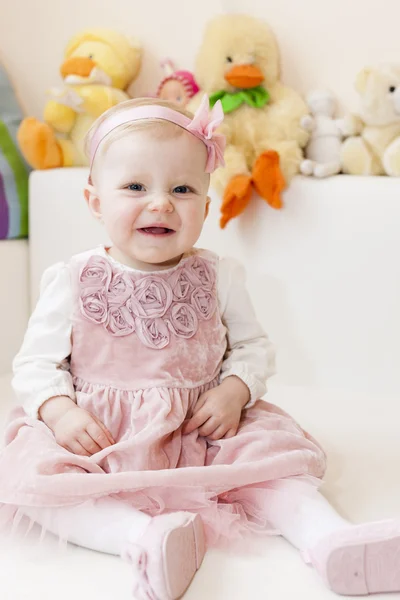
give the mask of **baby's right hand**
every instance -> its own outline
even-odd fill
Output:
[[[63,396],[59,396],[50,399],[43,404],[40,410],[40,417],[53,432],[57,443],[74,454],[85,456],[90,456],[115,443],[110,433],[104,425],[93,415],[87,411],[77,406],[70,398]]]

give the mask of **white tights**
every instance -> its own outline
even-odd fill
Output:
[[[353,526],[350,522],[341,517],[335,509],[322,494],[308,483],[300,482],[294,479],[274,481],[273,490],[266,490],[265,503],[266,517],[276,530],[295,547],[301,551],[305,551],[315,546],[317,542],[335,532]]]
[[[41,508],[23,507],[22,512],[49,531],[77,545],[105,553],[120,555],[127,543],[136,541],[144,531],[151,518],[122,502],[112,498],[102,498],[97,500],[92,500],[76,506],[56,508]],[[328,502],[321,493],[310,489],[310,493],[304,493],[304,487],[293,485],[293,480],[282,480],[276,483],[273,490],[265,490],[265,509],[267,519],[290,543],[301,551],[309,549],[324,537],[334,532],[352,526],[349,522],[343,519]]]
[[[76,545],[105,553],[116,555],[121,555],[127,543],[136,541],[144,531],[152,518],[122,502],[112,498],[105,497],[97,500],[91,500],[79,505],[68,507],[51,508],[35,507],[22,507],[22,512],[31,519],[42,526],[46,530]]]

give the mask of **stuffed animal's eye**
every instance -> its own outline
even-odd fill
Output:
[[[93,59],[94,58],[92,54],[89,54],[88,58],[91,59]]]
[[[392,93],[394,93],[396,91],[396,87],[394,86],[390,86],[389,88],[389,92]]]
[[[226,59],[226,60],[228,63],[232,63],[233,61],[233,60],[231,56],[227,56]]]

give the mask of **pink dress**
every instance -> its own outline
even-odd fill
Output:
[[[268,531],[269,525],[264,514],[264,491],[273,480],[296,476],[322,477],[325,469],[325,456],[320,446],[280,409],[261,400],[244,411],[236,437],[215,441],[199,436],[198,431],[183,436],[182,429],[200,394],[218,385],[221,366],[227,347],[227,331],[221,319],[217,301],[217,256],[204,251],[195,251],[170,270],[150,273],[128,272],[104,257],[93,255],[83,263],[81,255],[71,260],[70,268],[74,299],[70,366],[78,405],[96,415],[110,431],[116,444],[90,457],[74,455],[57,444],[50,429],[42,421],[27,416],[22,408],[15,409],[6,432],[6,445],[0,455],[0,501],[3,514],[12,519],[20,506],[68,506],[103,496],[114,496],[153,516],[166,511],[185,510],[200,513],[204,520],[209,543],[215,544],[239,537],[250,531]]]

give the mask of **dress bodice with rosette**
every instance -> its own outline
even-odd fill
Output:
[[[180,387],[192,387],[202,385],[214,379],[219,372],[226,346],[226,331],[221,322],[217,305],[216,278],[216,259],[211,253],[204,255],[195,253],[186,257],[174,268],[154,273],[145,273],[127,269],[100,255],[93,254],[83,265],[76,264],[71,272],[77,298],[73,319],[73,351],[71,357],[71,371],[73,375],[88,382],[106,384],[127,389],[140,389],[157,386]],[[182,364],[186,367],[183,373]]]

